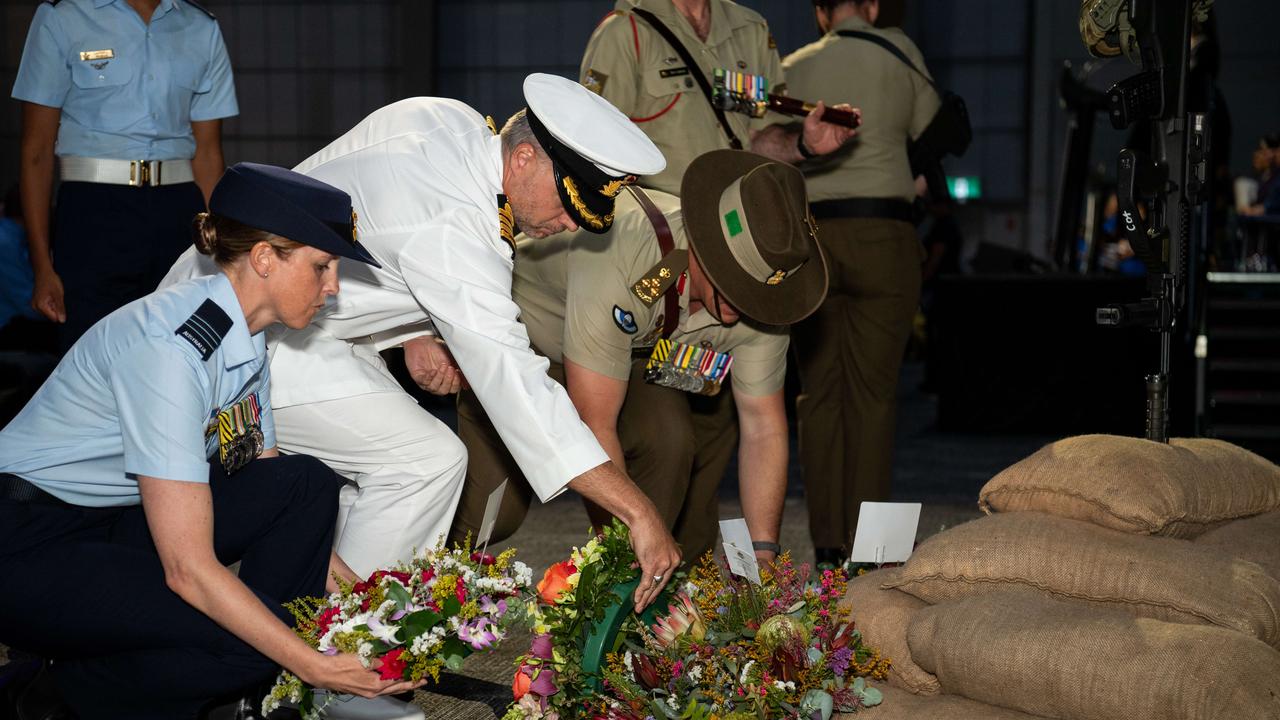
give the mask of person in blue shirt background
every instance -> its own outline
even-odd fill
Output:
[[[270,679],[280,665],[312,684],[368,697],[411,689],[413,684],[383,681],[355,656],[317,654],[291,631],[283,602],[336,589],[335,575],[351,581],[355,575],[332,551],[340,479],[332,470],[307,455],[278,456],[272,418],[264,328],[276,322],[301,329],[338,289],[338,256],[378,264],[355,239],[355,217],[347,193],[285,169],[244,163],[229,169],[212,194],[211,213],[198,216],[198,248],[215,258],[222,272],[166,288],[124,306],[97,323],[75,344],[23,411],[0,434],[0,574],[15,591],[0,594],[0,642],[51,660],[32,681],[10,691],[9,708],[19,717],[50,717],[50,707],[29,707],[61,696],[79,718],[191,718],[212,699]],[[240,561],[238,578],[224,565]]]
[[[21,185],[34,273],[33,307],[61,325],[60,343],[64,351],[100,317],[154,289],[178,255],[190,245],[186,229],[193,215],[202,210],[223,169],[220,120],[238,114],[231,67],[215,17],[193,2],[177,0],[61,0],[40,4],[30,27],[12,95],[23,102]],[[56,157],[62,181],[51,228],[49,212]]]

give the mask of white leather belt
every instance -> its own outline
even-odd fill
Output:
[[[59,158],[62,181],[85,182],[133,186],[137,187],[170,185],[193,182],[194,177],[190,160],[128,160],[64,156]]]

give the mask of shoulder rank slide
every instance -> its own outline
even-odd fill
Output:
[[[633,293],[647,306],[651,306],[657,301],[688,267],[688,251],[684,249],[674,249],[663,257],[658,263],[647,271],[633,286]]]
[[[715,351],[709,347],[689,345],[663,338],[658,341],[645,367],[644,380],[649,383],[703,395],[716,395],[720,391],[723,380],[728,375],[732,362],[732,356],[727,353]]]
[[[498,194],[497,199],[499,222],[499,231],[501,239],[511,247],[514,259],[516,227],[513,214],[510,203],[505,194]]]
[[[175,330],[175,334],[188,342],[201,354],[202,360],[207,361],[218,347],[234,323],[224,310],[211,299],[206,299],[198,309],[180,326]]]

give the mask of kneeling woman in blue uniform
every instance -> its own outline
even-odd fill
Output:
[[[350,578],[352,573],[331,551],[340,480],[327,466],[307,456],[278,457],[271,414],[264,328],[276,322],[302,328],[338,289],[338,256],[377,265],[356,239],[350,196],[321,182],[280,168],[242,163],[228,170],[212,194],[209,213],[197,217],[197,245],[216,259],[223,272],[176,285],[126,305],[99,322],[79,340],[23,411],[0,434],[0,619],[0,642],[48,658],[55,687],[80,718],[191,718],[211,699],[268,678],[282,665],[313,685],[368,696],[406,690],[409,685],[382,681],[351,655],[324,656],[310,648],[291,632],[282,602],[334,589],[333,573]],[[225,566],[240,561],[238,578]]]

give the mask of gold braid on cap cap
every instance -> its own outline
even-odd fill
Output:
[[[358,236],[357,223],[358,217],[354,207],[351,212],[351,241],[353,245],[358,241]]]
[[[629,175],[610,181],[601,187],[600,192],[601,194],[611,198],[616,196],[624,186],[630,185],[636,182],[638,178],[634,175]]]
[[[592,228],[602,229],[613,222],[614,216],[612,212],[602,218],[591,210],[583,203],[576,185],[571,177],[565,175],[562,179],[562,183],[568,194],[575,210]]]

